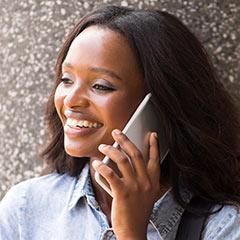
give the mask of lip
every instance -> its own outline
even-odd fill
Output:
[[[83,128],[73,127],[66,124],[64,126],[64,133],[70,137],[74,138],[81,137],[93,134],[94,133],[100,129],[101,128]]]
[[[69,118],[74,119],[78,121],[82,120],[86,120],[90,122],[96,122],[101,124],[102,126],[102,123],[101,123],[95,118],[88,114],[80,112],[75,111],[68,109],[67,108],[64,112],[64,116],[67,118]]]

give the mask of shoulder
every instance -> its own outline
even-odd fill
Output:
[[[75,179],[67,174],[62,174],[52,173],[47,175],[33,178],[26,180],[23,181],[13,186],[6,194],[0,203],[0,212],[3,208],[7,207],[20,205],[27,201],[31,201],[32,199],[37,198],[42,194],[46,195],[49,193],[51,196],[55,190],[56,191],[60,189],[68,188],[74,180]]]
[[[0,203],[0,239],[20,239],[20,229],[24,226],[30,226],[32,221],[34,217],[39,218],[39,216],[45,216],[47,211],[41,211],[41,209],[45,209],[47,206],[51,206],[51,203],[54,203],[54,207],[58,202],[64,205],[64,194],[67,194],[67,191],[71,191],[71,185],[74,186],[75,182],[75,178],[71,177],[66,174],[61,175],[56,173],[52,173],[47,175],[26,180],[19,183],[15,185],[9,190]],[[52,211],[48,211],[50,215]]]
[[[221,210],[216,213],[209,216],[205,224],[205,227],[202,234],[202,239],[205,240],[239,240],[240,238],[240,207],[238,208],[234,206],[230,205],[225,205]],[[214,206],[213,211],[217,210],[220,206]]]

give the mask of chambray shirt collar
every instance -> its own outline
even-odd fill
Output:
[[[95,199],[93,190],[90,177],[89,164],[90,163],[86,163],[80,174],[76,179],[76,183],[74,188],[73,193],[71,197],[69,202],[68,207],[69,210],[73,209],[81,198],[86,197],[87,201],[89,205],[95,208],[99,208],[99,206],[96,200]]]
[[[181,217],[185,209],[179,205],[174,198],[172,191],[170,188],[154,205],[152,213],[150,219],[158,230],[162,238],[165,239],[166,236],[175,229],[180,220]],[[85,197],[87,201],[90,206],[96,209],[100,208],[95,198],[90,177],[89,164],[90,163],[86,163],[83,169],[78,178],[76,178],[76,183],[74,188],[73,193],[70,199],[68,207],[69,210],[73,209],[81,198]],[[191,193],[183,187],[180,187],[180,192],[183,198],[186,202],[190,201],[192,197]]]
[[[177,228],[180,221],[180,219],[184,211],[184,208],[179,204],[175,200],[173,195],[172,188],[171,188],[156,202],[155,202],[150,219],[158,230],[162,238],[165,239],[169,233],[175,232]],[[180,192],[182,197],[187,203],[191,201],[192,195],[188,190],[183,187],[180,187]]]

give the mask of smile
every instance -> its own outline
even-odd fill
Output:
[[[68,137],[73,138],[83,137],[88,136],[95,133],[96,132],[104,125],[96,122],[92,122],[85,120],[81,120],[77,121],[76,119],[70,119],[68,118],[65,125],[64,126],[64,132]]]
[[[86,128],[99,128],[103,125],[101,123],[95,122],[91,122],[87,120],[79,120],[79,121],[75,119],[67,118],[66,125],[70,126],[71,127]]]

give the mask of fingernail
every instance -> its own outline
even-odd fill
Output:
[[[153,134],[156,139],[158,139],[157,133],[155,131]]]
[[[96,160],[95,159],[92,163],[92,165],[94,168],[99,166],[101,162],[102,161]]]
[[[100,151],[107,145],[105,144],[100,144],[98,147],[98,148]]]
[[[117,129],[116,129],[112,131],[114,132],[113,133],[118,135],[121,134],[121,131]]]

